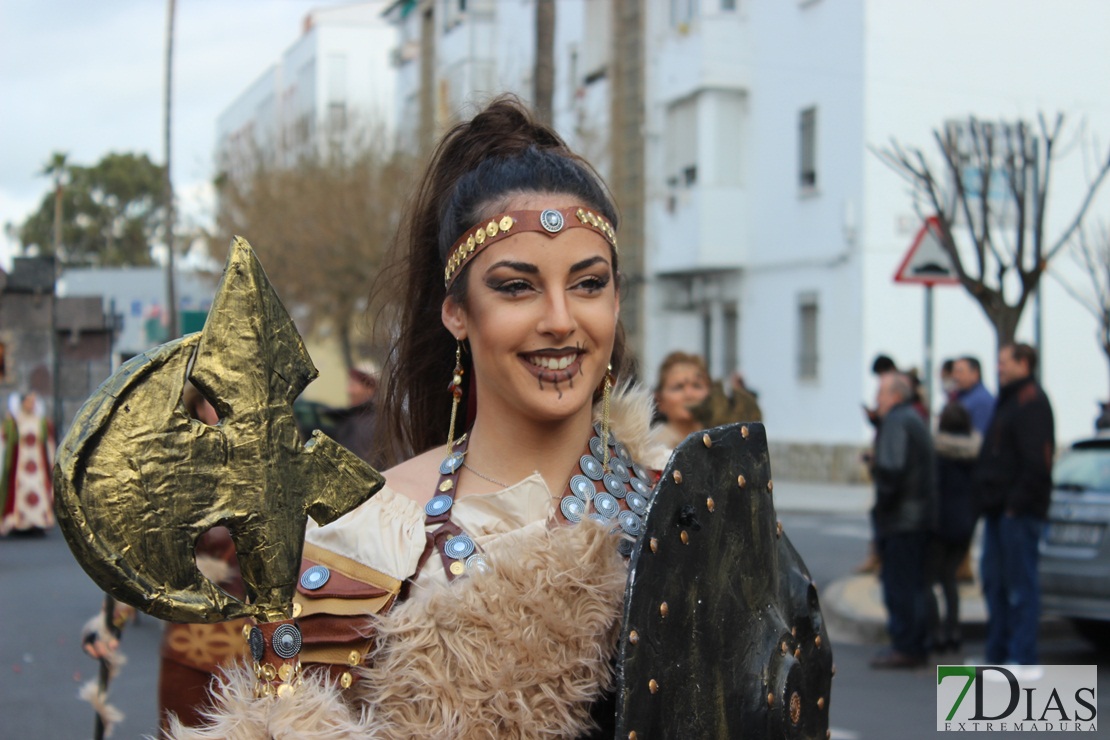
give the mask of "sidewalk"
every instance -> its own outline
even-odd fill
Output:
[[[878,575],[852,573],[837,579],[823,587],[820,595],[823,612],[830,630],[838,640],[855,643],[883,642],[887,639],[886,624],[887,617]],[[860,514],[866,516],[872,505],[875,490],[868,484],[842,484],[777,480],[774,492],[776,509],[780,512],[805,513]],[[960,584],[960,615],[965,637],[981,636],[985,632],[986,608],[978,582]],[[978,561],[978,542],[972,544],[973,563]]]

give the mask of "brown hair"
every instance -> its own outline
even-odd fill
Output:
[[[657,396],[662,392],[667,374],[677,365],[687,364],[695,366],[708,384],[710,378],[705,361],[700,355],[692,354],[681,351],[673,351],[666,356],[660,364],[655,392]]]
[[[398,311],[394,337],[384,367],[384,398],[381,407],[384,422],[377,440],[381,458],[391,463],[446,442],[451,403],[448,385],[455,362],[456,341],[441,322],[441,307],[445,299],[444,268],[447,251],[464,231],[503,207],[508,199],[522,193],[570,194],[579,198],[582,205],[601,211],[616,228],[617,212],[608,191],[595,170],[571,150],[553,129],[537,121],[515,96],[501,96],[492,101],[471,120],[454,126],[438,143],[401,221],[394,263],[383,275],[396,292],[392,307]],[[615,375],[624,370],[624,332],[618,321],[612,360]],[[469,271],[465,266],[452,285],[451,296],[465,308]],[[473,405],[469,376],[465,375],[463,404]],[[464,370],[471,370],[469,354],[463,353]],[[613,269],[617,271],[617,254],[613,251]]]
[[[1026,364],[1030,375],[1035,375],[1038,359],[1038,354],[1036,348],[1024,343],[1009,343],[1002,346],[1002,349],[1009,349],[1012,357],[1015,362],[1020,362]]]

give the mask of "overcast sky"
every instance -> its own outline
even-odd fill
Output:
[[[0,0],[0,226],[24,221],[49,189],[48,179],[37,174],[55,151],[66,152],[74,164],[92,165],[109,152],[145,152],[157,163],[163,162],[163,94],[166,12],[166,0]],[[219,114],[298,38],[304,16],[312,8],[338,3],[334,0],[176,0],[173,120],[173,181],[189,218],[203,218],[196,204],[211,177],[216,120]],[[6,267],[14,244],[0,234],[0,266]]]

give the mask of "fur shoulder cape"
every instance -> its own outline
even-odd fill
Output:
[[[217,707],[206,714],[211,724],[196,730],[173,723],[168,736],[181,739],[275,740],[281,738],[507,738],[574,737],[591,729],[590,704],[613,686],[612,666],[627,570],[606,527],[587,519],[579,525],[532,531],[510,557],[491,557],[492,571],[459,580],[450,585],[425,589],[375,622],[380,641],[371,665],[347,692],[310,674],[292,697],[254,699],[254,676],[245,666],[232,670],[220,679],[215,691]]]

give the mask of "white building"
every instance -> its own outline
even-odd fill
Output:
[[[396,31],[381,17],[387,1],[372,0],[316,9],[306,15],[300,36],[270,68],[226,108],[217,121],[217,157],[222,171],[233,176],[253,163],[256,151],[272,157],[279,163],[290,164],[312,148],[353,136],[377,135],[390,142],[397,121],[394,115],[395,79],[389,58],[395,46]]]
[[[861,474],[857,453],[872,437],[860,405],[873,403],[875,384],[869,366],[877,353],[891,354],[903,367],[923,367],[924,290],[892,283],[892,277],[920,225],[907,185],[871,151],[894,139],[937,156],[932,130],[971,115],[983,120],[1036,122],[1038,113],[1065,112],[1070,123],[1050,194],[1048,235],[1059,234],[1082,198],[1091,161],[1080,130],[1110,141],[1110,107],[1101,91],[1110,72],[1101,32],[1110,27],[1110,5],[1093,0],[1062,4],[1033,0],[903,0],[645,0],[645,337],[640,353],[646,381],[653,382],[658,361],[673,348],[705,353],[716,377],[739,369],[760,395],[778,472],[851,478]],[[535,0],[398,0],[387,12],[397,26],[398,106],[404,121],[418,121],[427,109],[438,131],[496,92],[509,91],[531,98]],[[554,121],[561,134],[607,172],[614,0],[559,0],[556,14]],[[1056,410],[1057,436],[1062,443],[1089,433],[1108,385],[1106,364],[1095,341],[1095,324],[1050,275],[1043,289],[1043,379]],[[942,358],[972,353],[983,361],[985,383],[995,391],[994,334],[981,310],[960,288],[937,287],[935,294],[934,371]],[[1082,277],[1063,254],[1052,269],[1059,278],[1083,288]],[[1107,186],[1091,215],[1106,219],[1110,190]],[[1017,336],[1033,339],[1031,306]]]

